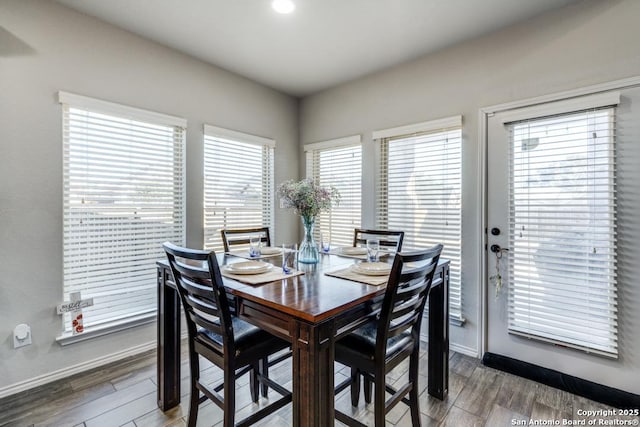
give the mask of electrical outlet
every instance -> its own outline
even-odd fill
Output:
[[[30,326],[24,324],[20,324],[15,327],[13,332],[14,348],[17,348],[33,344],[32,343],[32,339]]]

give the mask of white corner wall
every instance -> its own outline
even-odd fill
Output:
[[[0,291],[0,391],[34,379],[60,375],[94,361],[98,363],[113,354],[126,354],[155,341],[155,323],[65,347],[54,342],[61,330],[61,321],[54,308],[62,299],[62,150],[61,107],[56,100],[56,93],[61,90],[181,117],[188,119],[187,140],[187,244],[197,247],[202,246],[202,129],[204,123],[276,139],[275,182],[298,177],[298,100],[81,14],[50,1],[0,0]],[[276,208],[275,233],[278,242],[298,238],[287,222],[292,218],[282,210]],[[20,322],[32,326],[33,345],[13,350],[12,330]]]
[[[371,134],[375,130],[463,114],[463,253],[462,257],[463,315],[468,322],[462,327],[451,326],[451,348],[477,354],[481,347],[479,341],[480,279],[478,275],[482,255],[481,236],[483,226],[480,221],[482,195],[477,184],[480,180],[478,120],[480,107],[499,104],[640,75],[640,25],[640,2],[636,0],[596,1],[581,2],[489,35],[458,45],[376,74],[303,98],[300,107],[301,145],[355,134],[363,134],[363,164],[373,164],[374,150]],[[374,226],[374,205],[372,185],[375,167],[364,169],[363,226]],[[620,359],[620,374],[624,375],[625,366],[635,369],[640,365],[640,355],[629,353]],[[620,319],[622,331],[639,330],[638,317],[623,313]],[[636,308],[640,303],[640,282],[622,284],[627,287],[626,295],[636,295]],[[624,334],[630,348],[639,348],[640,334]]]

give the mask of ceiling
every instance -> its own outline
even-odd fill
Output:
[[[497,30],[553,9],[561,8],[577,0],[294,0],[297,9],[289,15],[276,14],[270,7],[271,0],[57,0],[62,4],[142,36],[291,95],[304,96],[427,54],[462,41]]]

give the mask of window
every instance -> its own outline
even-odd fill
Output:
[[[58,99],[63,105],[63,263],[64,299],[68,300],[71,292],[82,292],[82,298],[93,298],[94,305],[83,310],[84,324],[86,331],[103,329],[156,315],[156,261],[164,257],[162,243],[166,241],[183,244],[185,239],[184,210],[184,133],[186,122],[181,119],[61,92]],[[72,331],[68,315],[64,322],[64,333]]]
[[[441,257],[450,260],[450,314],[452,319],[462,321],[461,304],[461,120],[461,116],[374,132],[374,139],[379,140],[380,164],[377,197],[377,228],[405,231],[403,250],[426,248],[439,243],[445,245]]]
[[[328,212],[322,212],[316,221],[315,232],[319,240],[321,232],[327,237],[333,245],[343,245],[352,246],[355,228],[359,228],[361,223],[362,152],[360,140],[360,136],[353,136],[319,143],[306,145],[305,150],[307,154],[307,177],[312,178],[322,186],[332,185],[336,187],[340,193],[341,199],[339,205],[334,207]]]
[[[616,179],[614,135],[615,107],[604,107],[506,123],[509,134],[511,154],[510,171],[511,199],[510,216],[511,238],[509,300],[509,331],[606,355],[617,355],[616,236]]]
[[[204,248],[219,251],[225,250],[219,230],[227,228],[273,227],[274,169],[273,161],[275,141],[269,139],[206,125],[204,140]]]

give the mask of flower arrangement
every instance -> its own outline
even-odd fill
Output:
[[[307,219],[315,218],[320,212],[328,210],[334,205],[338,204],[340,200],[340,195],[338,190],[333,186],[324,187],[320,186],[313,180],[308,178],[297,182],[290,180],[284,182],[278,186],[277,193],[286,208],[293,208],[296,213]]]

